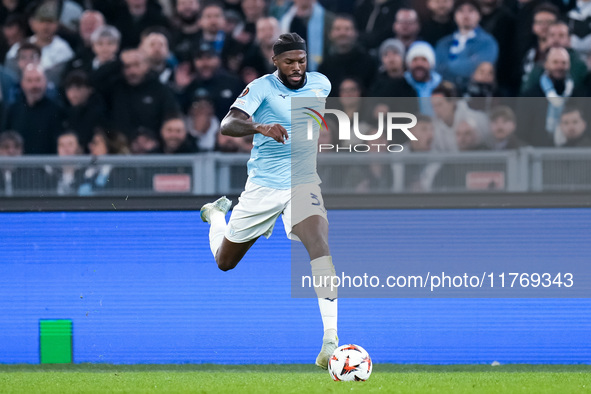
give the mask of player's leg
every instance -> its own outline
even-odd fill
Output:
[[[203,221],[210,223],[209,239],[210,241],[210,248],[218,266],[221,270],[226,271],[234,268],[240,261],[255,242],[257,238],[241,243],[231,242],[225,236],[227,224],[225,220],[226,215],[231,206],[232,202],[224,196],[212,203],[205,204],[201,209],[200,214]]]
[[[211,250],[220,270],[227,271],[233,269],[241,260],[250,248],[262,234],[268,238],[272,233],[276,220],[283,209],[282,197],[276,193],[286,193],[271,188],[260,186],[248,181],[244,190],[239,199],[239,203],[233,209],[230,221],[226,224],[225,217],[231,206],[231,201],[223,197],[212,203],[204,205],[201,211],[202,220],[211,224],[209,236]]]
[[[328,243],[328,222],[319,185],[300,185],[293,189],[291,202],[286,210],[283,222],[287,221],[286,230],[302,241],[310,256],[312,274],[316,279],[316,283],[323,282],[326,277],[329,281],[327,287],[315,287],[324,329],[323,346],[316,360],[316,364],[323,368],[327,369],[328,359],[338,345],[337,328],[337,312],[338,308],[337,289],[330,287],[330,279],[335,275],[335,271]],[[296,223],[291,228],[291,222]]]
[[[215,258],[219,268],[223,271],[227,271],[233,269],[239,263],[246,253],[258,238],[242,243],[237,243],[230,241],[224,237],[220,247],[217,251]]]
[[[307,218],[294,226],[292,231],[302,242],[310,255],[312,275],[317,278],[331,278],[335,275],[335,271],[331,256],[328,243],[328,222],[323,216],[315,215]],[[337,290],[329,287],[315,287],[318,298],[318,302],[324,328],[323,343],[321,350],[318,355],[315,363],[322,368],[327,368],[329,358],[338,346],[337,327],[337,319],[338,307]],[[316,283],[321,283],[317,279]]]

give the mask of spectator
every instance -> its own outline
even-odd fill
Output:
[[[548,48],[565,48],[569,54],[570,64],[570,68],[569,72],[575,84],[575,87],[581,87],[583,84],[587,75],[587,69],[586,65],[581,59],[578,53],[571,48],[568,26],[563,22],[559,21],[554,23],[548,27],[547,33],[546,46]],[[533,68],[522,86],[522,91],[526,91],[530,89],[532,85],[537,84],[541,75],[544,71],[543,62],[538,62]]]
[[[533,146],[551,146],[560,145],[564,142],[557,131],[561,110],[570,97],[584,96],[584,91],[576,87],[569,74],[570,64],[569,55],[565,48],[549,48],[544,67],[545,71],[539,79],[539,83],[534,85],[522,95],[526,97],[545,97],[547,100],[529,100],[521,102],[524,108],[520,111],[522,124],[518,129],[523,133],[520,137]]]
[[[568,22],[569,30],[571,33],[571,43],[574,50],[578,52],[587,65],[587,68],[591,70],[591,0],[577,0],[577,7],[571,10],[568,14]]]
[[[153,153],[158,151],[160,146],[160,142],[158,137],[155,132],[151,130],[144,127],[139,127],[136,131],[132,140],[131,139],[130,148],[131,153],[136,155]]]
[[[464,97],[471,108],[482,111],[488,112],[498,99],[500,94],[497,88],[494,66],[488,62],[482,62],[474,72],[467,87]]]
[[[517,20],[513,12],[499,0],[479,0],[482,12],[482,17],[480,24],[482,28],[495,38],[499,47],[499,56],[496,66],[499,94],[514,96],[518,93],[517,87],[519,83],[520,77],[518,70],[520,66],[520,59],[518,52],[516,36],[517,28]]]
[[[565,106],[565,107],[560,117],[560,129],[565,138],[565,142],[559,147],[591,147],[591,139],[587,130],[587,124],[583,117],[581,111],[578,107],[570,106]]]
[[[140,50],[142,50],[148,61],[152,72],[157,74],[160,82],[166,85],[170,83],[174,80],[174,63],[171,59],[171,55],[169,51],[168,39],[163,33],[153,32],[144,37],[140,45]]]
[[[245,56],[243,67],[241,72],[243,81],[246,85],[258,77],[274,72],[276,68],[272,59],[274,57],[273,46],[280,34],[278,21],[273,17],[266,17],[258,20],[256,26],[256,36],[255,45],[251,46]]]
[[[108,155],[113,155],[130,154],[126,139],[121,133],[107,133],[103,130],[97,129],[88,145],[88,149],[93,157],[93,161],[83,172],[78,190],[78,194],[84,196],[93,195],[112,190],[123,190],[130,189],[137,181],[136,170],[129,168],[117,168],[110,164],[99,164],[98,160],[101,156]]]
[[[76,50],[77,57],[73,62],[77,61],[81,64],[91,62],[94,56],[92,49],[92,36],[95,31],[105,25],[105,20],[103,16],[100,12],[93,10],[85,10],[82,14],[80,18],[78,31],[79,33],[81,45]],[[77,64],[73,64],[72,68],[78,68],[82,66]]]
[[[244,24],[238,29],[239,31],[235,34],[235,38],[240,42],[244,44],[248,44],[252,43],[256,35],[256,25],[258,20],[267,16],[267,0],[241,0],[241,9],[245,19]]]
[[[377,161],[364,165],[356,165],[347,172],[344,182],[345,187],[356,193],[368,193],[391,192],[393,183],[393,176],[392,165]],[[378,138],[371,143],[369,153],[377,155],[382,154],[388,154],[384,147],[389,144],[386,133],[382,133]],[[368,134],[376,134],[377,130],[371,129]]]
[[[326,55],[329,44],[329,33],[334,19],[334,15],[330,11],[326,11],[316,0],[294,0],[293,5],[286,13],[280,21],[280,25],[281,33],[296,32],[307,42],[307,48],[308,60],[307,67],[308,71],[317,71],[319,66],[323,61]]]
[[[174,53],[179,62],[191,61],[191,51],[193,46],[193,42],[196,42],[199,36],[198,32],[200,28],[199,20],[200,0],[178,0],[176,3],[176,9],[175,16],[173,20],[173,24],[175,28],[173,32]]]
[[[28,25],[26,20],[22,14],[12,14],[6,18],[6,22],[2,26],[2,43],[0,46],[1,53],[0,54],[0,60],[4,65],[8,50],[15,44],[25,41],[27,35]]]
[[[185,88],[182,94],[182,106],[186,111],[190,104],[195,97],[206,95],[210,97],[214,104],[215,112],[217,119],[223,119],[229,108],[235,99],[244,89],[244,85],[241,80],[225,71],[221,66],[221,59],[214,49],[206,44],[204,44],[195,52],[194,59],[194,64],[196,71],[193,81]]]
[[[536,38],[535,42],[525,53],[522,63],[522,82],[527,81],[529,75],[532,71],[536,63],[543,60],[543,55],[549,47],[547,41],[548,28],[558,20],[559,13],[558,8],[551,4],[548,3],[544,3],[537,7],[536,7],[533,13],[533,21],[532,30]]]
[[[386,40],[380,45],[379,52],[381,63],[378,73],[368,95],[370,97],[387,97],[392,95],[392,85],[399,78],[403,76],[404,72],[404,59],[406,50],[401,41],[392,38]]]
[[[504,150],[511,150],[520,148],[527,145],[523,141],[518,138],[516,134],[516,129],[517,125],[516,121],[515,114],[511,108],[507,106],[502,105],[493,108],[490,114],[491,131],[495,140],[492,149],[497,151]]]
[[[41,52],[40,48],[33,44],[28,42],[24,42],[20,46],[17,52],[16,64],[17,68],[15,73],[7,69],[9,75],[15,75],[19,81],[22,77],[24,69],[29,65],[40,66]],[[20,85],[18,83],[12,86],[9,92],[3,97],[7,106],[21,99],[23,95]],[[51,81],[47,81],[46,96],[58,103],[59,98],[59,94],[55,84]],[[4,89],[10,87],[9,85],[2,88]]]
[[[200,22],[199,22],[201,29],[198,36],[194,42],[195,47],[199,47],[204,44],[208,44],[218,55],[222,56],[222,52],[225,46],[228,46],[227,42],[228,38],[225,30],[226,20],[224,14],[224,9],[222,4],[215,2],[211,2],[206,4],[205,4],[201,11]]]
[[[384,83],[380,94],[387,97],[405,97],[409,98],[416,97],[420,98],[414,105],[406,104],[410,106],[406,111],[415,112],[417,105],[421,113],[431,115],[433,111],[429,98],[436,87],[441,83],[442,79],[440,75],[434,70],[435,66],[435,55],[432,47],[427,42],[421,41],[416,41],[409,49],[406,55],[407,70],[402,77],[392,80],[389,84]]]
[[[162,13],[160,7],[157,7],[146,0],[125,0],[126,6],[117,14],[112,17],[110,24],[114,25],[121,33],[121,47],[124,49],[137,47],[139,45],[142,31],[150,27],[157,26],[168,28],[169,24],[168,20]]]
[[[333,86],[338,86],[347,77],[354,77],[362,81],[363,85],[368,87],[372,84],[377,66],[371,57],[362,48],[357,45],[357,33],[355,29],[354,20],[348,16],[340,15],[335,18],[330,31],[331,50],[317,70],[327,76]]]
[[[498,56],[498,46],[494,38],[479,27],[480,15],[480,6],[476,0],[457,0],[455,7],[454,16],[458,29],[453,35],[446,36],[439,41],[436,48],[436,56],[438,72],[442,75],[443,79],[451,81],[462,90],[466,85],[470,77],[480,63],[486,61],[495,64]]]
[[[78,165],[66,164],[51,169],[51,173],[56,191],[58,195],[70,195],[76,193],[82,174]],[[72,131],[66,131],[58,136],[57,143],[57,148],[58,156],[63,157],[82,155],[82,148],[80,145],[76,132]]]
[[[64,82],[64,86],[66,98],[69,105],[66,109],[66,115],[64,123],[66,129],[71,130],[75,132],[78,140],[82,146],[87,146],[93,136],[94,130],[98,127],[105,126],[106,111],[104,103],[101,97],[95,93],[91,85],[87,74],[80,70],[75,70],[66,76]]]
[[[381,43],[392,35],[392,27],[395,20],[396,13],[401,6],[401,2],[397,0],[373,0],[358,2],[354,13],[357,24],[357,28],[360,33],[360,45],[368,50],[377,49]]]
[[[91,43],[93,54],[93,58],[91,62],[91,69],[96,70],[109,63],[116,61],[120,45],[121,35],[119,31],[113,26],[106,25],[95,30],[91,36]]]
[[[396,184],[404,178],[404,190],[411,192],[427,192],[431,190],[432,184],[435,177],[441,167],[441,163],[437,162],[430,163],[410,164],[402,164],[398,163],[394,165],[394,177]],[[420,114],[417,117],[417,124],[410,130],[417,138],[416,142],[412,140],[403,144],[405,153],[424,153],[432,151],[433,147],[434,133],[435,133],[432,118],[426,115]]]
[[[430,15],[428,19],[422,23],[420,34],[421,38],[432,46],[435,47],[438,41],[445,36],[453,34],[456,29],[456,25],[452,16],[453,5],[453,0],[427,0],[426,4]]]
[[[397,11],[393,27],[394,37],[402,42],[407,50],[418,38],[420,29],[419,17],[417,13],[414,9],[402,8]]]
[[[39,65],[29,64],[24,70],[21,80],[21,86],[23,93],[23,97],[9,107],[3,128],[18,131],[24,137],[24,154],[46,154],[55,153],[55,138],[62,129],[63,111],[58,105],[46,96],[47,82],[43,69]]]
[[[23,14],[25,10],[27,4],[23,1],[17,0],[4,0],[0,2],[0,24],[6,24],[6,20],[15,15]]]
[[[32,167],[16,167],[10,166],[0,167],[0,195],[11,196],[22,194],[30,195],[39,194],[44,194],[45,189],[50,185],[50,179],[44,169]],[[18,157],[23,155],[23,138],[18,132],[11,130],[0,133],[0,156]]]
[[[34,44],[41,48],[41,56],[40,63],[51,81],[56,85],[59,85],[59,79],[67,64],[74,56],[74,52],[68,43],[60,37],[56,35],[59,25],[58,19],[59,15],[58,10],[57,3],[53,2],[45,2],[37,6],[33,14],[29,20],[30,27],[34,34],[27,41]],[[20,43],[13,45],[7,54],[7,61],[16,58]]]
[[[410,130],[417,139],[418,140],[410,140],[404,144],[404,151],[417,152],[428,152],[433,149],[434,129],[433,121],[430,116],[422,114],[417,115],[417,124]]]
[[[123,81],[114,86],[110,99],[112,122],[115,129],[128,137],[140,126],[155,130],[159,130],[163,121],[168,114],[178,112],[179,108],[174,96],[168,87],[161,84],[155,75],[149,73],[149,64],[143,52],[136,50],[126,50],[121,53],[120,57],[123,67]]]
[[[194,100],[189,110],[189,114],[187,122],[189,134],[196,140],[197,150],[201,152],[210,151],[214,151],[217,138],[220,128],[220,121],[215,115],[213,103],[208,96],[197,96]]]
[[[478,140],[487,143],[492,140],[489,127],[488,119],[486,115],[469,107],[465,101],[457,98],[457,94],[452,84],[444,81],[440,86],[433,90],[431,100],[432,105],[435,116],[433,122],[435,128],[435,132],[433,144],[433,150],[437,151],[452,152],[458,151],[456,135],[456,129],[459,123],[464,120],[473,120],[478,134]]]
[[[118,76],[121,72],[121,66],[118,60],[117,56],[119,49],[121,36],[118,30],[114,26],[106,25],[97,29],[91,36],[92,48],[94,57],[91,62],[83,65],[82,70],[86,71],[90,82],[96,92],[101,94],[104,99],[108,98],[114,85],[116,84]]]
[[[184,120],[181,115],[174,115],[165,120],[160,130],[160,136],[162,143],[155,153],[170,154],[188,154],[197,152],[195,143],[190,140]]]
[[[477,129],[477,124],[473,119],[467,118],[459,122],[455,129],[456,139],[457,146],[459,151],[467,151],[484,150],[488,150],[489,148],[479,140],[479,133]]]

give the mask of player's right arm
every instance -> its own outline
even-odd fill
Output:
[[[284,144],[288,137],[288,133],[286,129],[279,124],[264,124],[252,122],[249,115],[242,110],[235,108],[231,108],[227,115],[222,119],[220,132],[224,135],[236,137],[243,137],[245,136],[259,133],[265,136],[272,138],[276,141]]]

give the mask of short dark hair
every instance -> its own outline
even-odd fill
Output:
[[[476,0],[457,0],[453,8],[453,14],[455,14],[458,10],[458,9],[464,5],[470,5],[475,8],[480,15],[482,15],[481,7],[480,3]]]
[[[67,74],[64,80],[64,89],[68,89],[71,87],[91,87],[87,73],[81,70],[74,70]]]
[[[499,118],[503,118],[508,120],[514,122],[516,121],[516,117],[514,111],[508,106],[504,105],[500,105],[493,108],[490,113],[489,118],[493,121]]]
[[[224,5],[221,1],[215,0],[208,0],[203,3],[200,8],[201,9],[200,14],[201,15],[203,10],[206,8],[212,7],[217,7],[221,9],[223,12],[225,9]]]
[[[455,86],[452,82],[447,81],[443,81],[432,91],[431,95],[440,94],[447,98],[455,98],[458,96],[456,87]]]
[[[560,11],[558,7],[553,4],[548,2],[543,2],[545,3],[540,4],[534,8],[532,15],[534,15],[534,16],[539,13],[544,12],[550,13],[556,16],[557,20],[558,19],[560,15]]]
[[[566,114],[572,113],[574,112],[578,112],[582,119],[583,117],[583,113],[581,109],[578,105],[571,103],[567,103],[564,107],[561,113],[561,117]]]
[[[0,145],[7,141],[11,141],[15,143],[18,147],[22,148],[24,144],[24,140],[21,134],[18,132],[14,130],[7,130],[5,131],[0,133]]]
[[[42,54],[41,48],[40,48],[35,44],[28,42],[22,42],[19,47],[17,51],[17,57],[23,51],[27,50],[31,50],[38,54],[39,58]]]

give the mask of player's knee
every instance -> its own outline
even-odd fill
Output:
[[[223,258],[217,258],[216,261],[219,269],[223,271],[228,271],[236,267],[237,263],[229,259],[225,258],[221,257]]]

